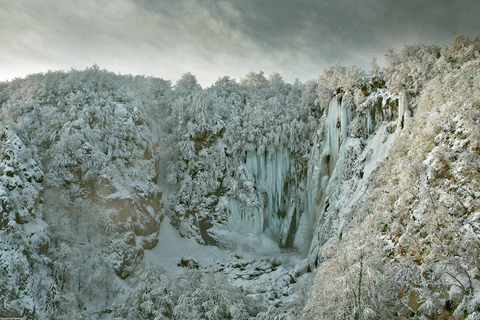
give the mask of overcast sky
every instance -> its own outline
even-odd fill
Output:
[[[405,44],[444,44],[459,34],[474,36],[480,33],[480,0],[258,0],[0,0],[0,81],[21,77],[31,73],[62,69],[83,69],[96,63],[101,67],[118,73],[151,75],[175,82],[186,72],[192,72],[204,87],[213,83],[221,76],[227,75],[238,80],[250,71],[279,72],[289,83],[298,78],[303,81],[317,78],[325,67],[337,61],[346,66],[358,65],[367,71],[373,54],[382,65],[386,49],[391,48],[398,52]]]

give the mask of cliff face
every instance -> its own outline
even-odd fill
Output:
[[[246,178],[250,180],[256,202],[252,204],[235,198],[229,200],[228,226],[233,231],[237,231],[258,236],[264,234],[276,240],[281,246],[295,248],[308,254],[312,269],[316,267],[318,258],[317,250],[334,235],[341,236],[346,222],[352,218],[353,210],[362,200],[367,191],[371,176],[380,162],[387,157],[391,144],[402,129],[405,117],[412,116],[406,94],[394,95],[384,89],[374,91],[358,106],[354,103],[353,95],[345,93],[337,94],[332,98],[319,121],[318,131],[313,134],[310,150],[300,157],[294,158],[288,148],[265,154],[247,153],[244,167]],[[305,167],[298,171],[298,162],[303,158]]]

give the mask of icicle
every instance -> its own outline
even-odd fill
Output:
[[[405,91],[400,96],[399,101],[398,108],[399,106],[398,114],[397,125],[397,129],[403,129],[404,125],[405,117],[408,110],[408,97]]]
[[[341,96],[339,95],[331,100],[329,104],[328,113],[326,121],[325,138],[322,143],[321,148],[316,151],[318,163],[308,174],[307,189],[305,202],[306,206],[305,213],[300,219],[294,241],[295,247],[300,249],[307,250],[313,237],[314,227],[324,204],[325,198],[325,192],[332,179],[341,179],[344,173],[344,168],[338,165],[339,156],[342,148],[348,139],[348,130],[351,120],[351,116],[352,101],[344,97],[340,103]],[[373,130],[371,117],[367,117],[367,124],[368,130]]]
[[[348,128],[350,121],[350,102],[344,100],[342,103],[339,102],[337,96],[330,101],[327,119],[326,140],[324,141],[321,165],[321,180],[326,176],[330,176],[336,165],[340,148],[344,141],[346,141],[348,137]],[[325,171],[326,168],[329,171]]]
[[[367,134],[371,134],[372,133],[374,128],[373,127],[373,123],[372,116],[370,111],[368,111],[367,114],[367,125],[366,123]]]
[[[290,202],[291,195],[288,194],[288,188],[285,188],[290,174],[296,170],[290,167],[295,164],[290,158],[290,152],[287,148],[283,148],[270,152],[259,154],[252,152],[247,153],[245,168],[251,175],[252,182],[255,188],[258,208],[247,201],[230,199],[228,206],[230,212],[228,224],[231,229],[249,234],[259,235],[263,233],[267,233],[272,237],[284,242],[290,232],[290,223],[296,220],[286,214],[291,211]]]

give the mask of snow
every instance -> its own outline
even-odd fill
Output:
[[[109,264],[101,274],[100,263],[94,257],[108,255],[108,243],[122,244],[112,261],[122,263],[125,254],[135,255],[124,259],[131,272],[142,268],[136,264],[143,253],[143,262],[176,274],[196,267],[202,272],[222,272],[237,286],[243,287],[247,293],[273,303],[290,299],[295,293],[295,284],[318,264],[316,250],[331,238],[341,238],[349,229],[357,207],[367,192],[378,164],[386,158],[394,140],[417,102],[404,93],[397,95],[376,87],[365,97],[347,89],[332,99],[309,105],[296,104],[301,93],[282,93],[265,88],[251,94],[241,91],[225,94],[225,99],[212,90],[190,92],[178,90],[155,94],[157,100],[133,91],[128,94],[118,92],[114,100],[103,98],[113,93],[102,93],[100,88],[89,88],[92,95],[84,106],[85,96],[71,93],[57,99],[57,108],[38,100],[46,111],[37,117],[33,113],[19,114],[33,129],[18,124],[19,136],[8,130],[3,146],[5,150],[0,188],[0,198],[9,200],[16,208],[9,217],[12,224],[20,217],[17,227],[34,250],[55,237],[60,244],[50,246],[60,251],[63,244],[54,223],[48,226],[46,222],[62,220],[69,221],[73,229],[64,231],[71,244],[65,246],[68,259],[52,251],[47,254],[60,266],[55,272],[70,269],[66,276],[78,274],[82,268],[94,270],[84,278],[91,284],[111,272]],[[91,184],[98,189],[91,194],[107,218],[115,218],[117,199],[125,199],[138,212],[130,217],[129,207],[124,210],[117,229],[130,236],[114,238],[108,234],[102,244],[86,242],[84,231],[98,221],[88,216],[90,202],[85,201],[86,211],[68,211],[70,202],[65,200],[65,214],[36,200],[48,195],[49,189],[42,191],[43,171],[48,182],[65,191],[65,195],[80,202],[86,199]],[[159,231],[151,227],[147,235],[137,235],[143,214],[148,214],[148,222],[162,220]],[[88,311],[97,310],[113,299],[83,297]],[[431,152],[424,163],[430,170],[423,180],[425,186],[435,176],[436,156]],[[121,291],[114,300],[123,303],[135,284],[119,279]],[[449,144],[453,151],[465,150],[470,140],[458,139]],[[200,245],[205,229],[209,226],[208,234],[218,246]],[[7,250],[6,256],[24,265],[20,251]],[[458,127],[455,135],[462,136],[464,117],[451,117]],[[159,242],[152,250],[144,250],[141,243],[149,245],[154,236]],[[57,275],[45,274],[42,278],[64,283]],[[173,227],[168,216],[176,218],[182,232]],[[104,285],[95,283],[98,296],[102,295]],[[97,176],[105,181],[103,186],[95,185]],[[49,127],[37,127],[37,123],[48,123]],[[74,261],[77,251],[85,255]],[[459,168],[453,173],[460,175],[463,169]],[[321,93],[315,84],[315,95]],[[43,207],[51,217],[42,214]],[[108,225],[108,233],[116,229]],[[450,196],[451,206],[456,200]],[[36,269],[24,269],[33,273]]]
[[[172,272],[180,272],[184,268],[177,265],[183,257],[193,259],[199,262],[200,266],[206,268],[216,264],[221,261],[225,261],[230,260],[239,255],[253,259],[273,258],[285,256],[285,252],[282,252],[274,241],[268,237],[260,235],[258,236],[246,236],[237,232],[226,230],[223,231],[223,245],[233,244],[229,249],[222,249],[216,246],[209,246],[201,245],[193,239],[181,236],[177,229],[170,224],[170,219],[166,216],[160,225],[157,246],[151,250],[145,250],[144,257],[144,261],[151,264]],[[222,232],[218,231],[219,235]]]
[[[121,117],[126,117],[128,114],[128,112],[126,108],[125,104],[116,102],[115,105],[115,115]]]
[[[170,219],[166,216],[160,225],[157,246],[151,250],[145,250],[144,261],[151,264],[162,268],[171,272],[181,272],[184,268],[178,265],[182,257],[191,257],[198,261],[202,267],[206,267],[215,264],[217,260],[222,260],[232,255],[232,253],[214,246],[204,246],[199,244],[193,239],[182,237],[177,230],[170,223]]]
[[[225,231],[225,236],[229,237],[229,241],[236,244],[235,250],[220,249],[214,246],[205,246],[198,244],[195,240],[182,237],[179,233],[170,223],[169,218],[165,218],[161,224],[158,238],[159,242],[153,250],[145,250],[144,257],[144,262],[162,268],[167,271],[178,274],[185,271],[185,267],[180,266],[179,262],[183,259],[198,263],[200,270],[225,273],[232,283],[236,286],[241,286],[248,294],[263,300],[266,304],[292,299],[291,295],[297,291],[296,282],[311,277],[308,273],[308,261],[293,250],[284,251],[280,250],[275,242],[266,236],[251,236],[246,238],[239,232]]]
[[[367,156],[364,168],[364,180],[369,179],[372,173],[373,173],[379,162],[386,158],[388,156],[388,152],[396,136],[395,134],[389,134],[387,131],[387,125],[383,125],[379,127],[373,136],[369,141],[365,149],[365,153]]]
[[[29,236],[34,235],[32,234],[43,232],[47,227],[48,229],[48,224],[44,221],[38,218],[36,218],[22,225],[26,235]]]

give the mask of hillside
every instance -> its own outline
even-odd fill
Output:
[[[414,98],[414,117],[405,118],[404,126],[395,139],[388,155],[373,175],[367,194],[356,206],[350,219],[348,232],[342,237],[331,237],[324,246],[316,247],[323,262],[317,270],[313,296],[306,309],[305,319],[327,318],[332,319],[420,318],[433,319],[478,319],[479,307],[478,248],[479,181],[480,176],[479,139],[480,128],[478,44],[471,44],[465,38],[457,37],[447,48],[406,47],[399,56],[389,60],[387,85],[392,91],[407,90]],[[416,83],[413,72],[418,70],[424,71],[415,75],[422,80]]]
[[[373,59],[370,72],[334,64],[315,81],[286,83],[279,74],[250,73],[238,82],[225,76],[208,88],[201,88],[194,75],[187,73],[175,84],[159,78],[115,74],[94,66],[83,71],[55,71],[0,83],[0,210],[0,316],[23,316],[41,319],[203,319],[384,319],[388,318],[473,319],[480,316],[479,242],[480,108],[480,40],[458,36],[447,46],[408,45],[399,53],[387,52],[387,66],[381,70]]]

